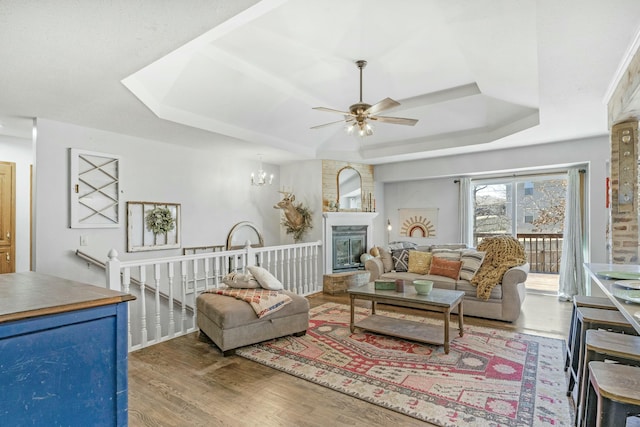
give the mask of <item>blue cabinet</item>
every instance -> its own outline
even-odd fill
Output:
[[[3,425],[122,426],[128,424],[127,401],[127,301],[134,298],[130,295],[80,283],[34,273],[0,275],[0,419]]]

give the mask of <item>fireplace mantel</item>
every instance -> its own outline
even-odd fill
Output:
[[[332,227],[337,226],[356,225],[367,226],[367,250],[369,250],[373,240],[373,220],[379,214],[376,212],[323,212],[323,237],[324,259],[324,274],[332,274],[333,255],[332,250]]]

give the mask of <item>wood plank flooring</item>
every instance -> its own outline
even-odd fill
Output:
[[[133,426],[347,426],[391,425],[396,426],[429,426],[429,424],[306,381],[237,356],[223,357],[215,345],[204,336],[194,333],[131,353],[129,360],[129,424]],[[513,323],[486,320],[465,316],[465,324],[493,327],[565,339],[571,314],[571,303],[558,301],[555,297],[531,293],[527,295],[521,317]],[[348,297],[344,295],[333,296],[319,294],[309,297],[312,307],[327,302],[348,303]],[[381,305],[381,309],[422,315],[426,312]]]

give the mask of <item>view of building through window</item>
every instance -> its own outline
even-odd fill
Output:
[[[527,176],[498,179],[472,181],[473,221],[474,238],[476,247],[485,236],[500,234],[508,234],[517,237],[524,245],[532,273],[559,273],[566,199],[567,178],[565,174],[551,175]]]

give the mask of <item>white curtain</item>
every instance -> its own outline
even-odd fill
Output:
[[[458,210],[460,242],[465,244],[469,247],[473,246],[472,226],[471,225],[470,216],[472,209],[471,186],[471,178],[459,178],[459,201]]]
[[[561,262],[559,280],[559,289],[558,293],[559,299],[567,300],[571,300],[574,295],[585,295],[586,291],[585,277],[583,264],[584,260],[583,251],[583,234],[581,200],[581,193],[580,172],[576,167],[568,171],[567,191]]]

